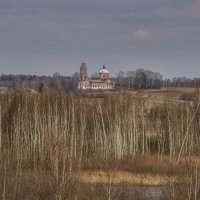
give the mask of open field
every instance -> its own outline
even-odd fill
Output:
[[[164,87],[166,88],[156,89],[152,89],[136,91],[129,91],[111,92],[105,92],[106,94],[111,95],[128,95],[126,94],[132,95],[136,97],[140,96],[144,97],[153,103],[162,103],[167,100],[169,100],[179,102],[183,102],[184,99],[181,99],[188,96],[190,97],[194,95],[194,94],[198,92],[198,88],[184,87],[186,88],[174,87]]]
[[[183,88],[175,87],[169,87],[167,88],[142,90],[138,91],[127,91],[129,90],[123,91],[125,90],[117,91],[104,91],[100,93],[89,93],[87,96],[87,97],[92,98],[96,97],[99,98],[103,98],[106,96],[113,96],[117,97],[127,95],[132,95],[132,97],[139,98],[143,98],[144,102],[146,102],[147,105],[148,103],[148,107],[157,104],[162,104],[166,102],[166,101],[176,103],[183,103],[186,101],[192,101],[195,94],[197,94],[199,90],[197,89],[199,88],[193,88],[187,87]]]
[[[150,89],[146,90],[130,91],[131,90],[123,91],[123,90],[119,92],[105,92],[108,94],[120,93],[127,94],[139,94],[137,93],[148,94],[157,96],[172,97],[177,97],[181,95],[182,94],[187,93],[192,94],[198,90],[198,88],[188,87],[163,87],[160,89]]]

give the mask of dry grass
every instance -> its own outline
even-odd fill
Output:
[[[170,181],[177,182],[178,180],[176,176],[170,176],[172,177],[166,176],[146,174],[138,174],[122,171],[109,172],[98,170],[100,171],[83,171],[77,174],[78,178],[83,182],[89,184],[110,184],[112,181],[112,184],[117,185],[127,184],[128,185],[153,186],[168,185]]]
[[[87,184],[91,184],[93,185],[98,184],[109,185],[107,184],[120,185],[145,186],[166,186],[164,185],[187,183],[189,170],[191,172],[191,165],[200,167],[200,160],[197,156],[189,157],[185,156],[181,158],[179,165],[176,164],[176,158],[174,157],[170,160],[169,156],[163,156],[162,160],[159,164],[156,155],[152,155],[150,156],[137,156],[130,158],[126,158],[125,160],[108,162],[95,161],[91,161],[84,162],[84,169],[75,175],[82,183]]]
[[[185,101],[181,99],[182,95],[194,95],[197,90],[198,90],[197,88],[187,87],[183,88],[179,87],[164,87],[160,89],[152,89],[136,91],[129,91],[113,92],[109,92],[111,91],[104,93],[110,96],[118,96],[130,94],[134,97],[136,98],[140,98],[142,97],[148,107],[152,107],[152,105],[161,105],[165,102],[170,100],[171,101],[174,103],[181,103],[185,102]]]
[[[189,95],[193,95],[198,90],[195,88],[181,88],[174,87],[170,88],[162,88],[159,90],[145,90],[141,92],[142,96],[148,99],[148,103],[153,104],[151,103],[162,104],[167,99],[177,103],[185,102],[182,99],[181,101],[181,96],[185,94]]]
[[[167,88],[162,88],[159,90],[143,90],[142,93],[145,94],[149,94],[158,96],[169,97],[175,97],[179,96],[184,93],[188,93],[192,94],[196,92],[197,90],[197,88],[192,88],[188,87],[184,88],[176,87],[165,87]]]

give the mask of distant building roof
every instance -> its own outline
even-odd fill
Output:
[[[104,73],[108,74],[110,72],[106,69],[101,69],[99,73]]]
[[[109,74],[109,71],[107,70],[105,65],[103,65],[103,69],[101,69],[99,73],[102,73]]]
[[[95,83],[103,83],[103,81],[101,80],[90,80],[90,82]]]

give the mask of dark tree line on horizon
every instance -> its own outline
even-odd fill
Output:
[[[5,87],[9,89],[17,90],[24,89],[32,89],[41,92],[46,89],[49,89],[55,91],[67,91],[65,92],[72,90],[77,87],[78,77],[78,73],[75,73],[71,76],[63,76],[56,72],[52,75],[54,76],[47,76],[27,75],[8,75],[2,74],[0,77],[0,87]]]
[[[157,72],[153,72],[149,70],[146,70],[142,68],[139,68],[135,71],[130,71],[126,72],[126,77],[125,74],[123,71],[119,71],[116,76],[116,87],[120,88],[121,89],[137,90],[144,89],[158,89],[162,87],[162,82],[163,78],[161,74]]]
[[[150,70],[146,70],[142,68],[139,68],[134,71],[129,71],[125,72],[121,70],[116,74],[116,76],[111,78],[115,83],[115,90],[122,90],[120,89],[126,90],[155,89],[159,89],[162,87],[200,87],[200,77],[191,78],[183,77],[177,77],[170,79],[163,79],[163,77],[160,73],[151,71]],[[78,79],[78,72],[75,72],[73,75],[69,76],[60,75],[60,74],[56,72],[51,76],[26,75],[8,75],[4,74],[0,75],[0,87],[5,87],[9,89],[17,90],[24,89],[33,89],[41,93],[44,89],[49,89],[55,91],[73,91],[77,89]],[[91,79],[98,79],[98,73],[91,75]]]
[[[119,71],[116,75],[115,82],[116,80],[116,86],[121,89],[139,90],[142,89],[159,89],[162,87],[200,87],[200,77],[189,78],[185,76],[181,77],[175,77],[171,79],[163,79],[163,77],[160,73],[151,71],[150,70],[146,70],[142,68],[138,68],[138,69],[134,71],[122,72],[124,71]]]

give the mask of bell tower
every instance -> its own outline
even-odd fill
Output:
[[[82,81],[88,81],[88,76],[86,63],[82,63],[80,69],[79,80]]]
[[[89,86],[89,78],[88,76],[86,63],[82,63],[80,68],[79,81],[78,88],[81,89],[87,89]]]

